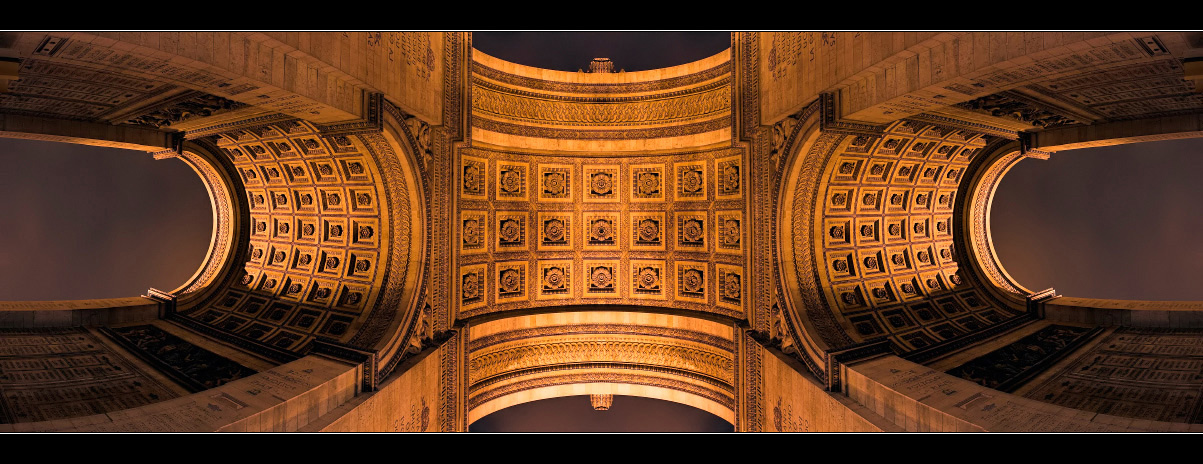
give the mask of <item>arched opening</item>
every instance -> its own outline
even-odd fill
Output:
[[[150,287],[171,291],[188,282],[207,257],[214,234],[214,206],[199,174],[180,159],[155,160],[146,152],[48,141],[4,138],[0,142],[0,196],[9,200],[0,205],[0,214],[7,219],[6,238],[0,244],[0,300],[72,300],[127,297],[143,294]]]
[[[1203,167],[1203,140],[1194,138],[1056,151],[1048,160],[1020,160],[1004,175],[992,201],[989,223],[993,247],[1006,272],[1022,286],[1035,290],[1052,287],[1066,296],[1127,300],[1203,301],[1203,290],[1195,282],[1203,272],[1203,246],[1194,232],[1203,227],[1203,210],[1198,209],[1197,198],[1203,198],[1203,185],[1197,181],[1197,174]]]
[[[469,431],[489,433],[506,432],[555,432],[578,433],[601,432],[674,432],[683,433],[733,432],[733,425],[719,416],[687,405],[665,400],[633,396],[613,395],[607,409],[598,411],[599,401],[594,401],[591,395],[576,395],[532,401],[508,407],[484,416],[469,425]]]
[[[592,59],[602,57],[612,59],[613,71],[639,71],[671,67],[707,58],[730,48],[730,32],[588,32],[473,32],[473,46],[483,52],[507,61],[540,68],[572,72],[589,69]]]

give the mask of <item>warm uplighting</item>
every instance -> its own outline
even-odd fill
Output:
[[[603,411],[608,410],[611,406],[613,402],[613,394],[593,394],[589,397],[594,410]]]

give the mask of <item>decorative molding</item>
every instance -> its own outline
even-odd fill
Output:
[[[822,108],[820,122],[820,130],[826,133],[831,133],[851,135],[878,136],[885,131],[887,125],[880,125],[844,120],[836,113],[839,111],[835,93],[821,93],[819,99]]]
[[[216,277],[217,272],[225,267],[232,253],[235,253],[236,240],[231,237],[234,233],[234,214],[235,208],[233,192],[226,188],[226,184],[218,169],[222,169],[229,174],[229,169],[224,169],[215,162],[190,151],[182,151],[175,156],[181,158],[199,171],[212,200],[216,216],[216,231],[211,252],[200,275],[184,288],[176,292],[182,295],[189,294],[210,286]],[[212,156],[217,156],[212,147],[201,144],[202,148],[207,148]],[[244,220],[239,223],[247,224]]]
[[[1004,91],[956,104],[955,106],[995,117],[1004,117],[1025,123],[1039,128],[1046,129],[1062,126],[1082,123],[1049,107],[1017,93]]]
[[[506,73],[486,66],[478,62],[472,62],[472,71],[475,75],[505,84],[543,91],[573,93],[601,94],[637,93],[677,88],[694,85],[725,76],[731,72],[731,62],[727,61],[715,67],[684,76],[643,82],[615,84],[595,83],[569,83],[532,78]]]
[[[1026,382],[1041,374],[1053,365],[1070,354],[1076,349],[1106,330],[1102,327],[1089,328],[1059,325],[1049,325],[1016,341],[948,370],[947,374],[965,379],[1002,392],[1013,393]]]
[[[215,388],[229,382],[256,374],[256,371],[196,345],[152,325],[140,325],[115,328],[101,327],[99,331],[139,358],[153,366],[161,373],[193,393]]]
[[[735,410],[735,398],[731,393],[720,391],[679,380],[638,374],[598,372],[550,376],[520,381],[493,389],[478,392],[468,398],[468,409],[470,410],[494,399],[518,392],[538,388],[553,386],[586,383],[614,383],[652,386],[673,389],[705,398],[731,409]]]
[[[222,97],[201,92],[193,91],[157,104],[149,111],[130,116],[124,123],[128,124],[160,128],[167,127],[177,123],[198,117],[205,117],[248,106],[244,103],[230,100]]]
[[[528,345],[509,346],[486,352],[472,352],[468,369],[470,382],[474,385],[508,372],[549,365],[606,362],[626,363],[657,366],[692,371],[721,381],[728,385],[732,383],[733,358],[730,352],[712,351],[689,346],[640,341],[599,339],[601,340],[581,340],[557,341]]]
[[[267,344],[252,340],[229,333],[195,320],[190,317],[177,313],[173,315],[168,315],[165,320],[176,323],[201,334],[227,343],[247,352],[252,353],[280,364],[284,364],[301,358],[303,356],[289,351],[279,349]]]
[[[986,328],[921,349],[912,351],[902,356],[904,359],[921,364],[1001,334],[1011,331],[1036,320],[1035,318],[1027,314],[1023,314],[1018,316],[1007,319],[1000,323],[988,326]]]
[[[271,113],[273,114],[262,115],[242,120],[222,123],[189,130],[185,133],[188,140],[195,140],[213,136],[223,133],[232,133],[242,130],[261,128],[270,125],[278,125],[285,124],[299,120],[289,115],[278,113]]]
[[[383,94],[374,92],[370,93],[364,92],[364,114],[362,119],[358,120],[326,125],[316,125],[317,129],[325,136],[330,137],[368,132],[380,132],[382,128]]]
[[[937,126],[957,130],[963,130],[969,132],[974,132],[1005,139],[1014,140],[1019,137],[1019,133],[1013,130],[998,127],[974,122],[964,121],[945,116],[922,113],[906,118],[909,120],[924,123],[928,123]]]
[[[826,381],[826,387],[828,391],[839,392],[843,390],[841,373],[842,367],[850,363],[883,354],[892,354],[891,343],[888,339],[883,338],[878,340],[869,341],[827,352]]]
[[[660,124],[670,124],[712,117],[730,111],[730,92],[723,87],[662,99],[645,101],[641,100],[619,103],[577,102],[531,97],[502,92],[481,87],[474,87],[472,95],[472,112],[492,118],[539,124],[562,126],[638,126]]]
[[[580,323],[580,324],[549,326],[508,331],[490,335],[472,340],[467,349],[473,352],[498,344],[525,339],[550,336],[612,334],[616,335],[620,334],[670,338],[689,341],[709,345],[733,353],[735,349],[733,341],[723,337],[690,330],[629,324]]]
[[[700,122],[662,127],[639,129],[609,130],[603,129],[567,129],[522,125],[498,121],[482,117],[474,117],[473,122],[475,128],[501,133],[529,137],[559,139],[598,140],[621,140],[675,137],[697,134],[718,130],[728,127],[730,122],[728,118],[722,117]]]
[[[979,171],[985,168],[985,172],[977,183],[977,188],[972,194],[972,203],[965,204],[969,209],[968,216],[970,220],[969,227],[972,249],[978,263],[977,269],[986,274],[992,284],[1010,293],[1022,295],[1028,293],[1014,285],[1009,278],[1005,277],[998,263],[988,236],[987,218],[987,207],[1005,172],[1025,156],[1017,150],[999,158],[988,166],[978,166]]]
[[[685,368],[663,366],[651,364],[631,362],[624,362],[598,361],[596,362],[585,362],[545,365],[516,369],[470,384],[470,390],[480,391],[488,389],[489,386],[504,383],[510,380],[519,378],[545,374],[553,372],[609,369],[614,370],[631,370],[687,378],[697,383],[711,386],[724,391],[732,390],[733,385],[729,382]]]
[[[646,102],[699,94],[727,87],[731,82],[730,76],[724,76],[721,78],[696,87],[680,88],[668,88],[670,92],[651,94],[612,96],[599,95],[592,92],[581,95],[566,95],[532,91],[521,88],[505,86],[477,77],[473,78],[472,83],[474,87],[489,91],[521,97],[553,101],[600,104],[605,103],[615,103]]]

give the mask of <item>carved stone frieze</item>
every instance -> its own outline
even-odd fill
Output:
[[[125,123],[130,124],[141,125],[159,128],[166,127],[193,118],[211,116],[226,110],[238,109],[247,105],[214,95],[197,92],[192,92],[185,98],[172,101],[166,106],[157,108],[152,111],[132,118]]]
[[[1005,92],[981,97],[958,104],[959,107],[998,117],[1005,117],[1046,129],[1071,124],[1080,124],[1081,122],[1048,109],[1039,106],[1028,99]]]

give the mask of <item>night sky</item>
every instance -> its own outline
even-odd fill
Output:
[[[0,219],[0,300],[61,300],[130,297],[144,294],[150,286],[169,292],[180,286],[198,270],[208,249],[213,226],[212,207],[199,175],[179,159],[155,160],[145,152],[40,141],[0,138]]]
[[[573,396],[547,399],[524,403],[499,410],[480,419],[469,426],[469,432],[555,432],[574,433],[597,432],[734,432],[732,424],[713,414],[681,404],[662,400],[638,397],[615,395],[611,408],[605,411],[594,411],[589,396]]]
[[[1047,161],[1028,159],[1021,161],[1005,175],[997,191],[991,211],[991,233],[997,254],[1007,272],[1028,290],[1038,291],[1052,286],[1064,296],[1136,300],[1203,300],[1203,285],[1198,284],[1203,272],[1203,208],[1199,208],[1203,193],[1203,139],[1184,139],[1057,152]]]

